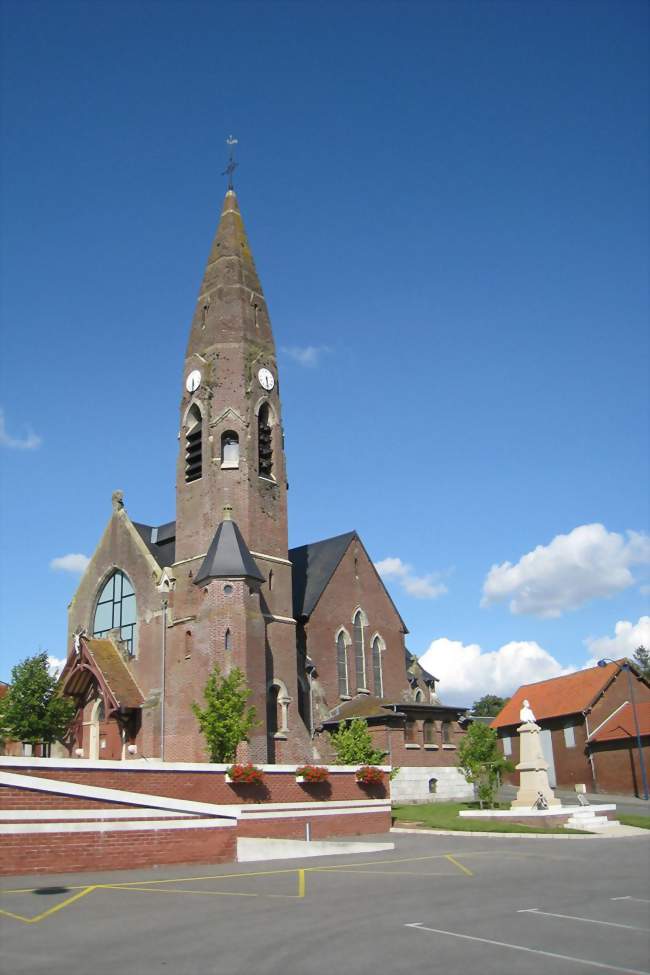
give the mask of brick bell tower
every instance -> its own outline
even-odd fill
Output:
[[[196,303],[183,370],[178,453],[175,575],[177,587],[171,598],[165,688],[165,759],[196,760],[205,757],[204,744],[190,706],[193,700],[202,702],[202,690],[215,662],[224,673],[237,665],[245,673],[260,723],[237,756],[260,762],[303,761],[311,752],[309,734],[300,715],[295,623],[292,611],[291,564],[288,559],[287,489],[277,363],[270,319],[233,187],[227,192]]]

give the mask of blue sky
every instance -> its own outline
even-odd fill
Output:
[[[298,544],[357,528],[410,627],[408,644],[441,679],[441,696],[461,703],[629,649],[648,637],[648,198],[648,15],[645,3],[396,3],[10,2],[3,3],[2,296],[0,678],[20,659],[42,647],[59,659],[65,654],[66,606],[80,577],[50,563],[71,554],[91,555],[109,515],[111,490],[122,487],[131,517],[154,524],[174,517],[174,466],[184,350],[194,301],[224,192],[225,137],[232,131],[239,139],[238,195],[272,317],[279,354],[290,485],[290,543]]]

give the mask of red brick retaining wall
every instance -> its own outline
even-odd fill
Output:
[[[85,785],[216,804],[240,804],[244,802],[299,802],[353,800],[388,797],[388,775],[385,785],[370,791],[357,783],[353,772],[330,773],[329,782],[318,785],[296,784],[294,772],[266,772],[262,786],[237,786],[226,783],[223,771],[162,770],[141,768],[131,769],[126,762],[121,768],[51,767],[36,765],[7,766],[6,770],[14,773]]]
[[[1,865],[0,874],[54,873],[99,870],[114,870],[156,866],[166,864],[231,862],[236,860],[236,826],[207,829],[175,829],[114,831],[26,833],[3,835],[0,839]]]

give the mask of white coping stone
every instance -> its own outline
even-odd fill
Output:
[[[117,760],[98,760],[67,758],[44,758],[0,756],[0,769],[6,766],[11,767],[65,768],[116,769],[131,771],[190,771],[207,773],[224,772],[234,763],[199,763],[165,762],[147,759]],[[311,764],[326,768],[332,774],[338,774],[354,772],[361,766],[323,765],[315,762],[290,765],[257,765],[267,774],[291,773],[295,775],[295,771],[300,765]],[[383,772],[390,773],[392,766],[378,766]]]
[[[151,831],[185,829],[193,828],[204,829],[225,828],[234,825],[234,820],[212,819],[203,818],[199,819],[184,818],[180,821],[150,820],[131,822],[64,822],[42,823],[22,823],[0,824],[0,835],[19,834],[38,834],[47,833],[80,832],[99,833],[123,831],[147,830]]]
[[[387,852],[395,849],[395,844],[390,842],[381,843],[333,841],[312,841],[289,839],[257,838],[246,838],[240,837],[237,841],[237,862],[244,862],[328,856],[350,854],[364,854],[374,852]]]
[[[519,808],[503,810],[461,810],[458,815],[463,818],[500,818],[504,819],[521,818],[538,818],[571,815],[581,810],[589,811],[593,813],[617,810],[615,804],[600,804],[598,805],[590,805],[588,810],[587,807],[571,806],[553,807],[549,809],[533,809]]]
[[[235,820],[239,815],[239,805],[219,805],[147,794],[143,794],[95,786],[48,779],[40,777],[0,771],[0,786],[4,785],[36,791],[130,804],[151,809],[167,809],[203,815],[220,816]]]
[[[390,809],[390,800],[378,799],[293,803],[261,803],[241,805],[219,805],[105,788],[0,771],[0,786],[4,785],[44,792],[67,795],[83,798],[112,801],[144,807],[152,814],[155,810],[164,809],[207,816],[218,816],[229,820],[287,818],[308,815],[312,817],[361,814],[371,811],[379,812]]]
[[[101,820],[142,819],[149,818],[153,815],[160,818],[184,818],[191,814],[177,811],[157,810],[150,808],[144,809],[104,809],[94,810],[72,809],[51,809],[47,810],[21,809],[10,811],[0,810],[0,822],[52,820]]]

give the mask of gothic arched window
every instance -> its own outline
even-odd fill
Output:
[[[263,403],[258,414],[258,471],[260,476],[271,478],[273,475],[273,451],[271,413],[270,408],[268,403]]]
[[[383,683],[382,660],[382,642],[379,636],[375,636],[372,645],[372,662],[373,670],[374,692],[377,697],[383,697]]]
[[[107,635],[110,630],[119,628],[120,638],[126,645],[130,656],[134,655],[135,651],[137,622],[137,613],[135,592],[129,578],[122,572],[117,570],[110,577],[103,587],[97,600],[93,622],[93,635],[99,637]]]
[[[232,638],[231,631],[228,627],[225,632],[225,636],[224,641],[225,650],[228,651],[232,650]]]
[[[365,620],[362,611],[358,610],[355,615],[353,621],[353,632],[355,655],[356,681],[357,691],[361,689],[366,689],[366,670],[364,640],[364,624]]]
[[[202,418],[201,413],[197,405],[193,404],[190,409],[187,416],[185,434],[186,439],[185,462],[185,481],[189,483],[201,478],[202,474]]]
[[[221,467],[225,469],[233,469],[239,467],[239,438],[236,432],[232,431],[225,431],[221,437]]]
[[[339,696],[349,696],[348,662],[347,659],[347,647],[344,633],[342,631],[338,634],[336,643],[337,653],[337,669],[339,692]]]

